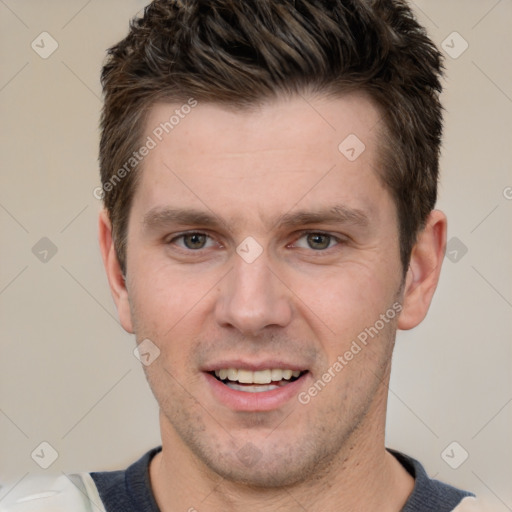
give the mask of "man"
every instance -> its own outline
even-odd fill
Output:
[[[364,511],[397,512],[462,510],[472,499],[469,494],[428,478],[419,461],[384,447],[387,393],[396,329],[412,329],[424,319],[438,281],[445,248],[446,218],[435,207],[442,122],[440,99],[441,56],[403,1],[237,0],[155,0],[133,24],[127,37],[111,49],[102,76],[105,97],[100,154],[103,209],[99,222],[100,244],[110,285],[123,328],[136,335],[141,360],[160,409],[162,447],[152,450],[127,470],[60,477],[49,490],[18,500],[11,510],[202,511]]]

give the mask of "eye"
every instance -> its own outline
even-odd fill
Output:
[[[203,233],[192,232],[194,233],[186,233],[178,236],[171,240],[170,242],[175,244],[183,248],[191,250],[198,250],[206,248],[211,246],[213,242],[209,236]]]
[[[317,233],[307,233],[300,237],[293,245],[300,248],[311,249],[318,251],[326,250],[338,244],[339,240],[335,237],[331,235],[324,233],[319,232]]]

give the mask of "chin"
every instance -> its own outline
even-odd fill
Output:
[[[246,485],[248,487],[258,489],[280,488],[296,485],[308,480],[312,471],[303,466],[305,465],[292,460],[286,461],[281,460],[275,461],[276,455],[263,456],[258,462],[248,466],[238,460],[222,464],[219,460],[211,461],[210,467],[213,471],[224,479],[229,482]]]
[[[273,442],[259,440],[254,443],[250,441],[238,442],[235,448],[233,438],[228,441],[213,443],[211,437],[206,443],[197,441],[190,447],[194,452],[196,456],[208,469],[228,482],[241,484],[254,488],[280,488],[296,485],[313,480],[327,468],[336,456],[334,446],[327,446],[328,443],[312,443],[302,439],[291,440],[289,436],[287,439],[280,439]]]

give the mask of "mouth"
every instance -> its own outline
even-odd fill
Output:
[[[207,372],[211,375],[218,381],[233,390],[248,393],[263,393],[279,389],[287,386],[303,377],[308,371],[275,368],[252,371],[247,369],[223,368]]]

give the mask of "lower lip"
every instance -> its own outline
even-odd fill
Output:
[[[276,389],[255,393],[240,391],[232,389],[220,381],[209,373],[204,373],[206,379],[215,398],[220,402],[229,408],[236,411],[249,411],[253,412],[262,411],[268,411],[277,409],[296,397],[303,386],[306,378],[309,374],[305,374],[296,380]]]

